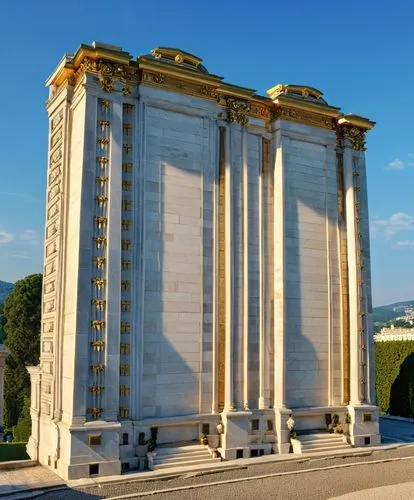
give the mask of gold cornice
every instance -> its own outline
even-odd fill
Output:
[[[287,96],[281,95],[272,101],[276,105],[293,108],[318,114],[322,115],[336,118],[340,116],[339,108],[325,104],[319,104],[308,101],[304,101],[289,97]]]
[[[156,59],[166,56],[175,60],[179,64],[186,62],[192,63],[195,67],[199,67],[202,63],[202,59],[192,54],[177,48],[167,47],[157,47],[152,50],[151,53]]]
[[[346,115],[341,115],[338,121],[338,125],[346,125],[351,126],[358,127],[362,129],[369,130],[375,126],[375,122],[361,116],[353,114],[348,114]]]
[[[338,107],[330,106],[322,97],[323,93],[313,87],[293,85],[277,85],[268,91],[269,97],[256,95],[255,90],[223,82],[223,78],[207,72],[201,64],[201,59],[179,49],[160,47],[153,50],[153,55],[141,56],[136,60],[132,60],[130,54],[117,47],[96,43],[92,45],[81,45],[73,56],[65,56],[47,81],[46,86],[54,86],[51,95],[53,99],[66,82],[70,85],[75,85],[81,81],[85,72],[94,74],[103,91],[110,92],[120,88],[118,82],[122,83],[121,92],[125,95],[130,95],[134,84],[143,84],[211,101],[221,108],[227,111],[227,119],[246,126],[249,116],[264,121],[265,126],[269,127],[271,122],[278,119],[293,121],[329,130],[337,129],[340,136],[354,128],[364,131],[371,129],[375,123],[357,115],[342,115]],[[178,60],[174,59],[177,54],[183,56]]]
[[[336,126],[336,122],[335,117],[327,114],[316,113],[308,110],[297,107],[282,106],[278,105],[272,110],[271,117],[271,122],[279,119],[301,123],[305,125],[331,130],[335,130]]]
[[[74,55],[72,59],[74,66],[78,67],[84,58],[88,57],[94,60],[99,59],[104,59],[111,62],[122,64],[127,64],[131,61],[131,57],[128,52],[107,49],[99,47],[95,48],[91,46],[85,45],[81,45]]]
[[[156,73],[159,72],[176,78],[194,82],[203,83],[214,84],[218,85],[222,83],[223,78],[214,74],[200,72],[193,69],[179,66],[174,66],[167,63],[155,60],[146,56],[142,56],[138,58],[138,64],[140,69]]]

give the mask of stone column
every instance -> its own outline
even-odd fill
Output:
[[[271,329],[270,320],[269,286],[270,282],[269,277],[269,239],[271,235],[269,221],[268,203],[269,185],[269,149],[270,143],[268,139],[263,139],[261,143],[261,164],[258,182],[258,192],[259,256],[259,278],[260,282],[259,289],[260,296],[259,303],[259,333],[260,341],[259,361],[260,371],[258,409],[265,409],[269,408],[270,399],[269,396],[269,346],[268,337]]]
[[[249,407],[248,398],[249,392],[249,338],[249,196],[248,198],[249,184],[247,153],[247,131],[245,127],[242,132],[242,180],[241,178],[242,192],[243,222],[243,301],[242,305],[243,311],[243,327],[242,334],[243,338],[242,345],[243,354],[242,359],[242,373],[243,395],[242,408],[248,411]]]
[[[233,266],[233,176],[231,172],[231,166],[229,150],[231,142],[230,138],[231,128],[229,127],[226,134],[225,157],[225,237],[224,245],[225,247],[225,302],[226,307],[225,316],[225,386],[224,391],[225,395],[224,408],[224,412],[230,412],[235,410],[234,403],[234,395],[233,362],[234,358],[233,345],[234,313],[233,294],[233,281],[234,277]]]
[[[274,159],[275,163],[274,172],[274,269],[274,404],[275,408],[286,408],[286,399],[285,361],[286,357],[285,322],[285,239],[285,185],[285,176],[283,160],[283,139],[280,129],[276,134],[275,154]]]
[[[274,263],[274,335],[273,339],[274,345],[274,405],[276,429],[278,440],[278,453],[288,453],[290,445],[290,435],[287,426],[290,411],[286,406],[286,329],[285,284],[286,280],[285,237],[285,220],[287,215],[285,208],[285,179],[286,175],[284,161],[284,143],[290,139],[283,137],[279,120],[279,125],[273,124],[274,130],[272,141],[272,152],[271,159],[274,163],[274,180],[273,184],[274,210],[274,229],[273,233]]]
[[[3,344],[0,344],[0,424],[3,424],[3,406],[4,384],[4,374],[5,360],[9,351],[6,348]]]
[[[362,375],[360,372],[359,355],[360,347],[358,327],[358,314],[359,298],[357,264],[358,259],[357,250],[357,235],[355,205],[356,201],[353,178],[353,153],[351,144],[349,140],[345,138],[343,146],[343,159],[344,181],[347,245],[348,269],[349,297],[349,318],[350,340],[350,405],[361,405],[360,380]]]

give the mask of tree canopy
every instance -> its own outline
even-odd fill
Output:
[[[37,365],[39,361],[40,345],[41,302],[42,292],[42,274],[32,274],[21,280],[17,281],[12,291],[5,301],[3,313],[4,317],[4,325],[5,343],[9,350],[9,354],[6,360],[4,396],[4,417],[6,425],[10,426],[16,424],[23,411],[25,398],[30,395],[30,379],[25,366],[30,365]]]

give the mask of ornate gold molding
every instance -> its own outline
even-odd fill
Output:
[[[334,130],[336,127],[336,122],[334,118],[323,114],[315,113],[285,106],[277,106],[271,113],[271,121],[280,119],[297,122],[307,125],[330,130]]]
[[[231,123],[237,123],[243,126],[248,125],[248,120],[247,115],[251,110],[250,103],[246,100],[236,99],[232,97],[226,98],[227,112],[227,121]]]
[[[366,136],[367,130],[358,127],[345,125],[338,127],[340,139],[342,140],[342,148],[343,146],[343,140],[347,139],[351,142],[352,148],[356,151],[366,151]]]
[[[87,72],[96,74],[98,79],[98,83],[103,90],[109,93],[113,92],[115,89],[115,82],[119,80],[122,84],[121,93],[124,95],[130,95],[132,90],[131,85],[138,80],[139,72],[138,68],[127,64],[111,62],[104,59],[97,59],[95,60],[89,57],[85,57],[80,64],[80,66],[75,75],[77,82]]]

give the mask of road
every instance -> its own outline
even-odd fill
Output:
[[[410,443],[414,443],[414,423],[384,418],[380,418],[380,430],[382,438],[384,443],[391,443],[395,442],[400,443],[405,442]]]

